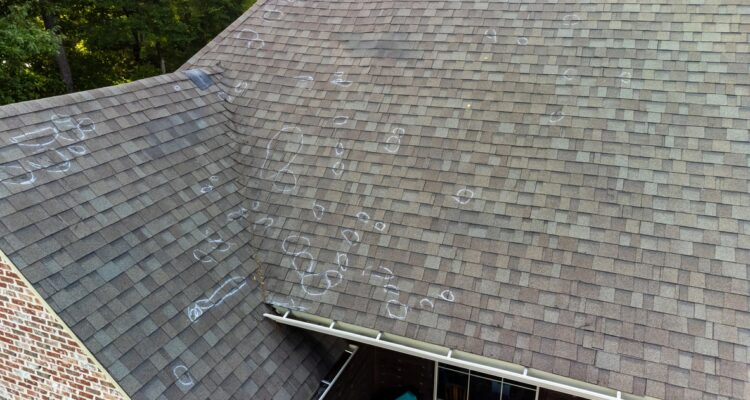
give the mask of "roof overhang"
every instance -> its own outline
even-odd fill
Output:
[[[265,313],[263,316],[279,323],[397,352],[479,372],[509,379],[592,400],[647,400],[651,397],[643,397],[626,394],[610,389],[538,370],[527,368],[520,365],[493,359],[420,341],[318,316],[300,311],[274,306],[274,310],[279,314]]]

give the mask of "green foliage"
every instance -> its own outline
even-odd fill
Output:
[[[16,101],[22,101],[50,95],[61,89],[61,85],[54,79],[49,79],[49,58],[57,52],[58,44],[53,34],[45,30],[40,20],[30,16],[28,5],[10,5],[6,7],[1,7],[4,11],[0,13],[0,83],[0,104]]]
[[[63,44],[77,90],[83,90],[122,83],[158,74],[162,72],[162,63],[167,73],[178,68],[244,12],[255,0],[0,0],[0,11],[12,3],[15,13],[4,15],[0,12],[0,58],[13,60],[15,66],[23,66],[13,77],[2,75],[5,82],[0,87],[0,104],[63,93],[65,89],[53,58],[59,43]],[[54,21],[55,27],[46,32],[42,23],[43,17],[47,22]],[[6,85],[11,79],[16,88]],[[12,36],[12,40],[6,39],[4,35]]]

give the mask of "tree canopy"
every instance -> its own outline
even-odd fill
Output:
[[[175,70],[237,18],[252,4],[254,0],[0,0],[0,80],[0,104],[4,104],[127,82]]]

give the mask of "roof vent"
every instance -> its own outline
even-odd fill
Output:
[[[191,69],[184,71],[188,77],[199,89],[203,90],[207,89],[214,84],[210,76],[204,71],[200,69]]]

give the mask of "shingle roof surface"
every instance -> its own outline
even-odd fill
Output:
[[[122,332],[134,322],[149,321],[168,336],[193,335],[184,309],[223,284],[236,268],[246,277],[255,267],[249,257],[255,250],[263,261],[269,302],[287,304],[316,314],[512,362],[630,393],[670,399],[740,399],[750,397],[748,360],[750,341],[750,213],[749,54],[750,7],[741,2],[708,1],[665,4],[627,2],[383,1],[262,1],[184,66],[212,72],[215,85],[200,94],[181,72],[134,85],[125,94],[109,89],[67,97],[77,103],[60,111],[96,122],[96,130],[66,173],[49,171],[48,162],[25,160],[43,167],[33,185],[1,184],[5,232],[1,246],[94,350],[118,360],[143,337]],[[4,108],[0,131],[29,132],[49,126],[50,114],[23,104]],[[5,140],[4,159],[21,159],[26,150]],[[222,307],[203,313],[224,333]],[[147,368],[125,367],[132,379],[153,374]],[[239,222],[226,215],[245,207]]]
[[[113,88],[3,107],[0,111],[3,138],[0,195],[0,246],[111,374],[134,399],[308,398],[338,353],[321,351],[308,335],[279,328],[261,317],[266,310],[251,247],[246,245],[250,237],[239,176],[232,158],[233,143],[225,133],[226,111],[219,94],[221,77],[209,69],[212,85],[202,92],[181,72]]]

